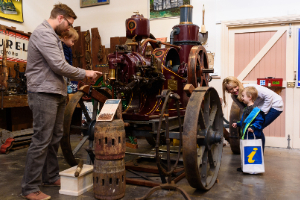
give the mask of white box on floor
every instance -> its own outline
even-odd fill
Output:
[[[77,167],[77,166],[70,168],[59,173],[60,174],[61,184],[61,188],[59,191],[60,194],[62,194],[74,196],[78,196],[89,190],[93,187],[93,165],[88,165],[84,164],[81,172],[79,176],[77,177],[74,176],[75,171]]]

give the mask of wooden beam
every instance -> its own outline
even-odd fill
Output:
[[[116,44],[117,45],[120,45],[120,38],[118,37],[111,37],[110,40],[110,53],[114,53],[115,49]]]
[[[92,28],[91,30],[92,46],[91,44],[92,58],[92,69],[94,70],[98,70],[95,67],[95,66],[100,64],[100,61],[103,60],[102,46],[101,42],[101,38],[99,34],[98,28]],[[101,60],[99,58],[98,54],[101,54]]]

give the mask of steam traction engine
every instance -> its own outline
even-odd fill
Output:
[[[200,189],[209,190],[215,183],[220,166],[223,146],[222,142],[223,132],[222,109],[217,91],[209,86],[209,74],[214,70],[208,68],[208,59],[206,51],[199,41],[200,32],[198,26],[192,23],[192,6],[186,5],[181,7],[180,24],[173,27],[170,37],[170,43],[164,43],[159,41],[150,33],[149,20],[138,13],[126,20],[126,35],[128,39],[125,45],[116,46],[115,52],[108,55],[108,61],[109,73],[102,77],[111,90],[95,86],[83,86],[72,98],[68,104],[65,112],[64,133],[61,144],[64,156],[71,166],[77,165],[74,155],[88,139],[92,147],[94,136],[95,119],[97,112],[108,98],[122,99],[123,112],[122,117],[126,125],[126,135],[145,136],[150,145],[156,145],[156,155],[158,155],[158,147],[161,142],[166,142],[168,155],[170,154],[170,139],[175,138],[180,140],[177,162],[172,167],[170,161],[166,167],[160,160],[160,156],[155,156],[158,167],[165,176],[170,175],[175,168],[178,162],[180,152],[182,148],[184,166],[187,180],[192,187]],[[87,118],[85,125],[80,127],[71,126],[72,115],[78,102]],[[70,128],[80,128],[85,136],[73,151],[70,144]],[[93,117],[89,118],[82,100],[83,95],[92,96],[94,109]],[[164,49],[160,45],[165,45]]]

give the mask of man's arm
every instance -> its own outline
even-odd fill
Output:
[[[86,77],[91,78],[95,81],[97,79],[98,75],[99,75],[103,74],[100,72],[90,70],[86,70],[74,67],[68,64],[64,58],[63,59],[62,53],[59,47],[57,42],[57,38],[51,33],[47,32],[45,32],[41,34],[39,41],[37,45],[41,53],[47,62],[52,71],[57,74],[73,79],[83,79]]]

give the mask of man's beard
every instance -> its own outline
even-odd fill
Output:
[[[60,24],[56,27],[55,31],[58,36],[61,36],[63,32],[67,31],[66,30],[63,25],[62,23]]]

